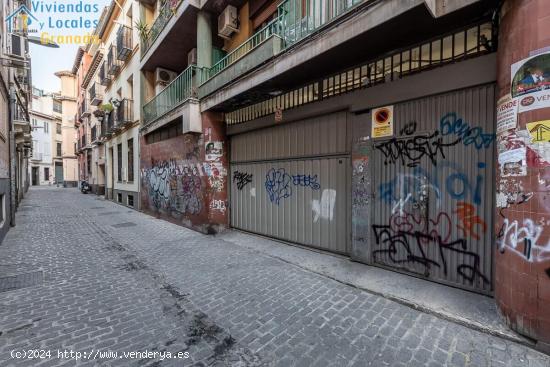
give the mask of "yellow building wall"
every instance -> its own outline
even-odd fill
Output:
[[[249,17],[249,5],[247,1],[239,10],[239,32],[234,34],[232,38],[224,41],[224,51],[230,52],[239,46],[244,42],[251,36],[253,31],[252,24]]]

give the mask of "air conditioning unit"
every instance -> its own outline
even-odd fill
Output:
[[[228,39],[233,32],[239,32],[238,25],[238,17],[237,8],[229,4],[220,15],[218,18],[218,35],[223,38]]]
[[[16,33],[11,33],[9,36],[8,54],[12,56],[20,57],[21,58],[25,58],[26,55],[25,38],[20,35],[14,34]]]
[[[155,78],[156,84],[162,83],[166,85],[173,81],[177,76],[177,73],[166,69],[161,68],[157,68],[155,74]]]
[[[197,50],[198,49],[194,48],[188,53],[187,58],[188,56],[188,66],[191,65],[196,65],[197,63]]]

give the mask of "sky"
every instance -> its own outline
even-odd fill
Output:
[[[34,37],[39,37],[45,32],[51,35],[78,35],[83,36],[94,32],[93,22],[99,20],[103,8],[109,4],[111,0],[32,0],[31,11],[36,20],[32,19],[28,29],[37,29],[38,33],[32,33]],[[60,88],[60,81],[53,73],[63,70],[72,70],[77,50],[80,45],[76,44],[59,44],[60,48],[51,48],[30,43],[30,49],[32,69],[32,81],[34,86],[49,92],[58,92]],[[71,5],[74,9],[69,9],[67,5]],[[65,4],[66,8],[60,7]]]

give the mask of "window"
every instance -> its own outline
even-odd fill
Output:
[[[122,195],[121,193],[117,193],[117,201],[118,203],[122,203]]]
[[[49,134],[49,123],[46,121],[44,121],[44,130],[45,134]]]
[[[50,178],[49,167],[44,167],[44,179],[47,181],[49,181]]]
[[[88,154],[87,157],[87,170],[89,175],[91,175],[91,165],[92,167],[91,158],[91,154]]]
[[[118,182],[122,182],[122,144],[118,144],[117,147],[117,157],[118,165],[117,170],[118,178]]]
[[[133,195],[128,195],[127,198],[127,205],[131,207],[135,206],[134,205],[134,199]]]
[[[56,132],[57,134],[61,134],[62,132],[62,127],[60,123],[57,123],[56,126]]]
[[[128,175],[127,179],[129,183],[134,181],[134,156],[133,147],[134,143],[133,142],[133,138],[128,140],[128,165],[127,172],[128,170]]]
[[[53,111],[58,113],[62,113],[62,103],[54,100],[53,103]]]
[[[32,126],[36,127],[37,125],[37,120],[34,118],[32,118]]]
[[[57,142],[56,145],[56,156],[60,157],[61,155],[62,157],[62,144],[61,142]]]

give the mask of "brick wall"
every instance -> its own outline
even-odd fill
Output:
[[[527,124],[550,119],[550,103],[546,102],[543,108],[519,113],[517,128],[498,134],[498,155],[502,160],[503,153],[518,152],[517,156],[524,154],[523,163],[507,171],[504,161],[500,162],[497,174],[497,206],[495,215],[496,243],[495,266],[495,297],[499,308],[509,325],[517,331],[538,340],[541,348],[546,350],[550,339],[550,248],[550,198],[548,194],[550,183],[550,154],[545,153],[550,150],[549,142],[535,143]],[[518,89],[511,82],[512,76],[511,65],[527,58],[543,54],[542,48],[550,46],[550,8],[547,0],[508,0],[503,7],[499,41],[498,62],[498,81],[500,98]],[[518,97],[520,102],[526,96],[538,96],[534,93]],[[525,68],[537,67],[534,62]],[[550,73],[549,64],[546,73]]]
[[[141,210],[147,213],[201,232],[210,234],[219,232],[228,226],[227,193],[227,143],[225,139],[225,128],[220,115],[212,113],[204,113],[202,117],[203,127],[203,134],[186,134],[148,144],[144,135],[140,138],[141,150],[140,175],[141,179]]]

